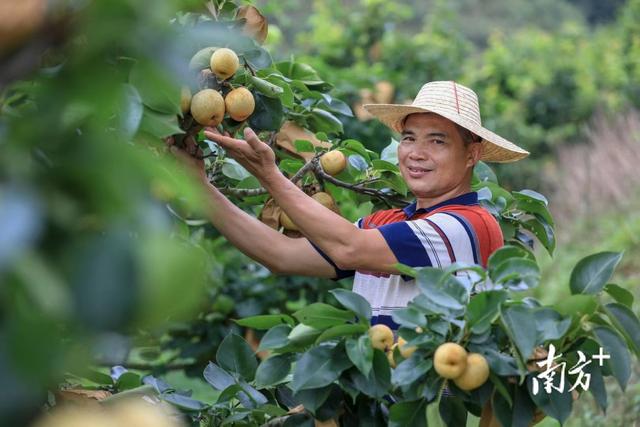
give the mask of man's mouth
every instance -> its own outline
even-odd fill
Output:
[[[419,167],[406,167],[409,172],[410,176],[415,177],[419,177],[424,175],[427,173],[432,171],[432,169],[423,168]]]

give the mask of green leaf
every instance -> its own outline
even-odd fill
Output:
[[[289,340],[288,336],[292,329],[289,325],[281,325],[275,326],[268,330],[263,337],[260,343],[258,350],[260,351],[270,349],[276,349],[284,347],[289,344]]]
[[[252,67],[259,69],[270,67],[273,62],[271,56],[267,50],[258,46],[254,47],[254,48],[244,52],[243,56]],[[227,4],[231,5],[234,3],[229,3]]]
[[[283,159],[279,164],[279,168],[290,175],[294,175],[298,170],[304,166],[304,161],[297,159]]]
[[[222,391],[235,384],[236,382],[232,375],[231,375],[223,369],[210,361],[205,369],[203,374],[204,378],[214,389]]]
[[[521,210],[527,213],[540,215],[547,223],[553,227],[554,223],[553,219],[548,209],[548,202],[544,196],[532,190],[524,190],[520,191],[515,191],[511,193],[516,201],[516,207]]]
[[[399,173],[399,169],[398,166],[390,162],[383,160],[374,159],[372,162],[373,169],[379,171],[387,171],[397,173]]]
[[[596,294],[600,292],[611,277],[615,269],[622,257],[622,253],[614,252],[600,252],[586,257],[579,261],[574,268],[571,274],[570,281],[570,287],[572,294]]]
[[[366,377],[368,376],[372,367],[374,353],[371,344],[370,337],[368,335],[363,335],[356,339],[352,338],[346,341],[346,351],[349,358],[359,371]]]
[[[537,331],[537,336],[536,343],[540,343],[561,338],[566,334],[571,324],[571,317],[564,318],[556,311],[549,307],[541,307],[534,310],[535,323],[535,327]]]
[[[423,294],[429,298],[432,303],[448,309],[458,310],[464,308],[468,301],[469,296],[466,287],[455,278],[444,273],[435,268],[428,267],[420,270],[416,279],[418,286]]]
[[[450,397],[441,398],[437,406],[441,419],[444,423],[444,426],[466,426],[469,413],[463,402],[462,398]],[[427,417],[429,421],[430,410],[430,409],[428,406],[427,411]],[[432,427],[431,420],[428,427]]]
[[[261,93],[268,97],[277,98],[285,92],[281,87],[261,78],[254,76],[250,76],[250,79],[256,89]]]
[[[323,329],[338,325],[344,324],[354,319],[354,314],[350,311],[338,309],[327,304],[321,303],[314,303],[294,313],[293,316],[300,322],[319,329]]]
[[[153,137],[161,139],[172,135],[184,133],[178,125],[178,120],[176,115],[169,115],[155,112],[147,108],[145,108],[140,125],[139,132],[143,132],[153,136]]]
[[[484,162],[480,161],[475,165],[474,170],[474,174],[478,181],[483,182],[491,182],[497,184],[499,183],[496,176],[492,169]]]
[[[391,386],[391,371],[386,354],[379,349],[373,349],[373,357],[372,368],[366,377],[358,370],[351,371],[351,376],[355,387],[362,393],[368,396],[376,398],[382,398],[389,393]]]
[[[301,390],[297,392],[294,396],[298,402],[304,406],[305,410],[310,411],[315,414],[316,410],[323,405],[329,396],[330,395],[333,384],[327,386],[322,388],[317,388],[306,390]]]
[[[141,123],[144,111],[142,100],[136,88],[130,84],[123,84],[123,95],[122,104],[118,114],[119,114],[119,124],[123,134],[128,138],[132,138],[136,133]]]
[[[255,329],[260,330],[270,329],[274,326],[281,324],[288,324],[293,326],[295,324],[295,320],[292,317],[285,314],[275,314],[271,315],[259,315],[236,320],[235,321],[238,325]]]
[[[613,298],[618,302],[630,308],[632,308],[634,300],[633,294],[628,290],[616,284],[610,284],[605,285],[604,290]]]
[[[322,333],[322,330],[300,323],[294,327],[291,331],[288,336],[290,343],[296,345],[301,346],[305,346],[309,345],[315,341],[318,336]]]
[[[502,304],[500,317],[504,328],[511,341],[515,344],[522,358],[526,359],[531,355],[536,344],[537,336],[536,328],[532,327],[536,322],[534,309],[528,307],[521,303],[517,303],[506,307]]]
[[[302,355],[295,367],[291,387],[294,392],[301,390],[323,387],[335,381],[344,370],[353,365],[345,353],[343,346],[337,346],[333,349],[327,346],[320,346],[311,349]]]
[[[598,306],[598,302],[595,296],[591,295],[579,295],[571,295],[562,299],[563,300],[553,305],[553,308],[561,314],[566,316],[568,315],[580,317],[586,314],[594,314]]]
[[[292,354],[283,354],[281,355],[274,355],[261,362],[256,371],[255,379],[257,388],[263,388],[275,385],[282,382],[287,376],[290,373],[292,364]]]
[[[509,258],[498,265],[494,270],[490,270],[489,274],[492,280],[495,284],[499,284],[509,288],[520,290],[529,289],[537,286],[540,279],[540,271],[537,263],[529,259],[521,258]]]
[[[357,334],[361,334],[368,330],[368,325],[363,324],[359,323],[360,324],[352,324],[338,325],[330,328],[321,333],[316,340],[316,344],[336,338],[340,337],[349,336]]]
[[[503,290],[491,290],[478,293],[472,297],[466,310],[467,327],[471,328],[471,331],[476,334],[481,334],[489,329],[494,320],[499,316],[501,303],[508,298],[508,293]]]
[[[239,335],[232,333],[226,336],[218,348],[216,355],[216,360],[220,367],[228,371],[236,373],[249,382],[254,378],[257,366],[257,361],[253,351],[246,341]]]
[[[116,382],[116,387],[119,392],[136,388],[142,385],[142,381],[140,375],[136,374],[132,372],[126,372],[119,376]]]
[[[177,115],[181,114],[180,99],[180,87],[176,85],[174,79],[170,78],[162,69],[152,62],[144,61],[138,61],[132,68],[130,73],[129,82],[137,89],[144,104],[157,112],[173,115]]]
[[[270,98],[257,93],[254,95],[255,101],[255,109],[253,113],[249,118],[249,126],[256,131],[275,131],[279,130],[283,121],[284,113],[282,103],[279,98]]]
[[[331,113],[325,110],[314,108],[306,119],[310,129],[314,132],[322,132],[340,134],[343,132],[343,127],[342,122]]]
[[[245,179],[251,177],[251,174],[233,158],[227,157],[224,159],[224,163],[222,167],[222,173],[229,178],[240,181]]]
[[[526,380],[527,388],[530,396],[535,405],[541,408],[544,413],[556,419],[563,425],[571,413],[573,401],[572,393],[567,390],[570,388],[565,385],[563,393],[555,389],[551,389],[551,393],[547,393],[544,387],[544,379],[537,379],[539,386],[537,393],[533,393],[533,384],[535,375],[528,373]],[[557,371],[556,375],[554,385],[559,386],[558,376],[561,374]]]
[[[610,355],[610,359],[606,360],[605,363],[609,368],[618,382],[622,390],[625,391],[631,372],[631,360],[628,348],[622,338],[612,329],[606,326],[597,326],[593,328],[594,336],[603,349],[604,353]]]
[[[189,411],[198,412],[204,410],[207,406],[206,404],[193,398],[176,393],[166,393],[161,396],[162,400],[170,403],[185,411]]]
[[[414,328],[418,326],[424,328],[427,326],[427,320],[425,315],[413,306],[408,307],[394,310],[392,316],[393,321],[403,326]]]
[[[310,142],[307,140],[295,140],[294,143],[295,148],[297,152],[301,153],[302,152],[309,152],[313,153],[314,151],[314,145]]]
[[[627,306],[617,303],[609,303],[604,306],[605,311],[615,328],[626,340],[630,347],[636,354],[639,359],[640,357],[640,321],[634,312]]]
[[[370,320],[372,315],[371,307],[368,301],[360,295],[351,291],[344,289],[334,289],[329,291],[338,301],[342,306],[350,310],[358,316],[362,320]]]
[[[398,364],[392,373],[392,382],[395,386],[399,386],[412,383],[418,379],[434,366],[432,359],[426,359],[421,355],[415,352],[412,356]]]
[[[388,427],[427,427],[426,406],[426,402],[423,400],[419,400],[415,401],[394,403],[389,410],[389,420]]]
[[[380,159],[396,165],[398,164],[397,150],[399,142],[392,138],[390,144],[384,148],[381,152]]]
[[[555,249],[556,243],[555,234],[551,225],[549,224],[541,217],[535,217],[520,223],[522,227],[534,234],[551,256]]]
[[[534,261],[535,260],[531,252],[519,247],[510,245],[505,245],[492,253],[488,260],[487,267],[490,271],[495,269],[502,263],[512,258],[521,258],[528,259]]]

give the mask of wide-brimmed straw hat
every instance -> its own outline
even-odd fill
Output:
[[[483,150],[481,160],[491,162],[511,162],[519,160],[527,156],[529,152],[487,129],[482,126],[477,94],[471,89],[452,81],[433,81],[423,85],[411,105],[391,104],[368,104],[362,105],[367,111],[389,127],[398,132],[402,131],[403,121],[407,115],[414,113],[429,112],[438,114],[465,128],[482,138]]]

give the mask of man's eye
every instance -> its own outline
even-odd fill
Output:
[[[412,137],[408,137],[408,136],[403,138],[402,137],[401,142],[413,142],[414,140],[414,138]]]
[[[441,145],[447,143],[444,140],[436,139],[432,141],[437,145]]]

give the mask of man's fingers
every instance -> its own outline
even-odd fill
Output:
[[[205,131],[204,134],[207,138],[217,143],[221,146],[226,149],[232,149],[236,147],[239,141],[231,137],[222,135],[218,133],[214,133],[209,131]]]
[[[245,139],[250,146],[255,150],[259,149],[262,143],[255,132],[249,127],[244,128],[244,135]]]

